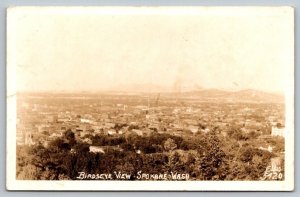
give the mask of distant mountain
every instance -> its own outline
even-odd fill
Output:
[[[179,92],[172,91],[168,88],[156,85],[150,84],[146,85],[144,84],[140,84],[132,86],[124,86],[121,90],[119,85],[118,89],[112,89],[104,91],[94,91],[68,92],[64,91],[58,92],[21,92],[18,94],[26,95],[43,96],[56,96],[58,95],[67,97],[90,96],[98,96],[103,94],[118,95],[140,95],[153,95],[157,96],[158,92],[162,97],[170,98],[183,99],[194,99],[198,101],[209,102],[244,102],[267,103],[284,103],[284,95],[274,93],[270,93],[256,90],[249,89],[236,91],[232,91],[216,89],[201,89],[197,87],[197,90],[189,90],[193,88],[188,87]]]
[[[199,101],[208,102],[231,102],[264,103],[284,103],[284,95],[283,95],[250,89],[241,90],[237,91],[232,91],[216,89],[200,89],[191,91],[188,87],[184,91],[176,92],[172,91],[166,87],[150,84],[145,85],[144,83],[139,85],[127,86],[120,90],[102,91],[94,94],[101,94],[106,93],[104,94],[119,95],[157,95],[159,92],[162,97],[178,98],[185,99],[194,99]]]
[[[246,90],[242,90],[235,93],[234,96],[241,100],[248,100],[262,102],[284,102],[284,95],[277,94],[273,93],[269,93],[261,91],[253,90],[250,89]]]
[[[279,94],[263,92],[264,91],[251,90],[251,89],[236,91],[230,91],[215,89],[203,89],[205,90],[194,91],[171,93],[166,93],[165,96],[176,96],[177,98],[196,99],[202,100],[205,101],[213,101],[234,102],[249,102],[276,103],[280,103],[284,102],[284,96]]]
[[[181,85],[180,88],[176,87],[160,85],[152,83],[143,83],[139,84],[120,84],[116,86],[108,88],[106,91],[109,92],[114,92],[133,93],[163,93],[163,92],[167,93],[171,93],[176,91],[185,92],[193,91],[197,90],[202,90],[204,89],[200,86],[196,84],[190,85]]]
[[[108,91],[112,92],[116,92],[133,93],[148,93],[165,92],[170,92],[169,89],[163,86],[158,85],[154,84],[133,84],[127,85],[127,84],[125,85],[119,85],[115,87],[110,88]]]

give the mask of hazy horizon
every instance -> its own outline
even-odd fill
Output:
[[[125,91],[138,90],[153,91],[156,87],[160,91],[164,90],[176,92],[180,92],[185,90],[218,89],[237,91],[245,89],[252,89],[267,92],[283,93],[287,84],[286,80],[288,75],[286,70],[293,62],[292,36],[290,15],[284,9],[268,8],[236,8],[234,13],[232,9],[204,8],[184,8],[192,10],[183,14],[164,14],[165,8],[156,9],[156,14],[145,14],[137,8],[131,8],[130,12],[124,14],[121,8],[116,8],[121,12],[102,12],[106,9],[79,9],[73,8],[55,9],[48,8],[14,10],[15,14],[8,26],[8,30],[13,32],[8,42],[10,48],[9,53],[16,67],[17,91],[63,91],[67,92],[102,91]]]
[[[200,89],[188,90],[178,91],[171,91],[173,90],[167,91],[137,91],[117,90],[69,90],[44,90],[30,91],[26,90],[21,91],[17,91],[17,93],[43,93],[48,93],[52,94],[58,93],[56,94],[63,93],[77,94],[84,93],[89,93],[93,94],[98,93],[122,93],[127,94],[125,93],[132,94],[155,94],[162,93],[160,94],[169,93],[180,93],[198,92],[205,91],[217,91],[232,92],[232,93],[236,92],[251,91],[264,93],[268,94],[272,94],[280,96],[284,96],[285,95],[280,92],[277,92],[267,91],[252,89],[242,89],[238,90],[228,89],[208,88],[204,88]]]

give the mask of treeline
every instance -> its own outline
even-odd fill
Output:
[[[96,174],[101,173],[111,173],[114,171],[121,171],[125,173],[135,174],[139,171],[150,173],[168,173],[172,172],[187,173],[190,175],[190,180],[259,180],[269,164],[271,159],[275,155],[266,151],[255,148],[253,142],[255,136],[246,139],[242,139],[242,143],[231,136],[225,137],[214,132],[206,133],[191,134],[184,136],[176,136],[168,134],[161,134],[154,132],[146,136],[140,136],[133,133],[117,137],[106,135],[101,135],[89,136],[93,146],[105,147],[105,153],[98,153],[90,152],[90,144],[76,140],[74,133],[69,129],[62,137],[52,141],[47,148],[40,144],[30,147],[17,147],[17,179],[30,180],[34,179],[41,180],[59,180],[68,179],[75,180],[79,172],[83,172]],[[135,180],[134,175],[131,180]],[[234,137],[235,132],[231,133]]]

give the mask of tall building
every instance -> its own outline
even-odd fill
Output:
[[[285,137],[284,134],[284,127],[281,128],[273,126],[272,129],[271,135],[274,136],[278,136]]]

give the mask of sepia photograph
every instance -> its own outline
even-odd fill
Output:
[[[290,191],[294,189],[294,8],[285,6],[277,7],[177,7],[12,7],[7,10],[7,190],[92,190],[197,191]]]

